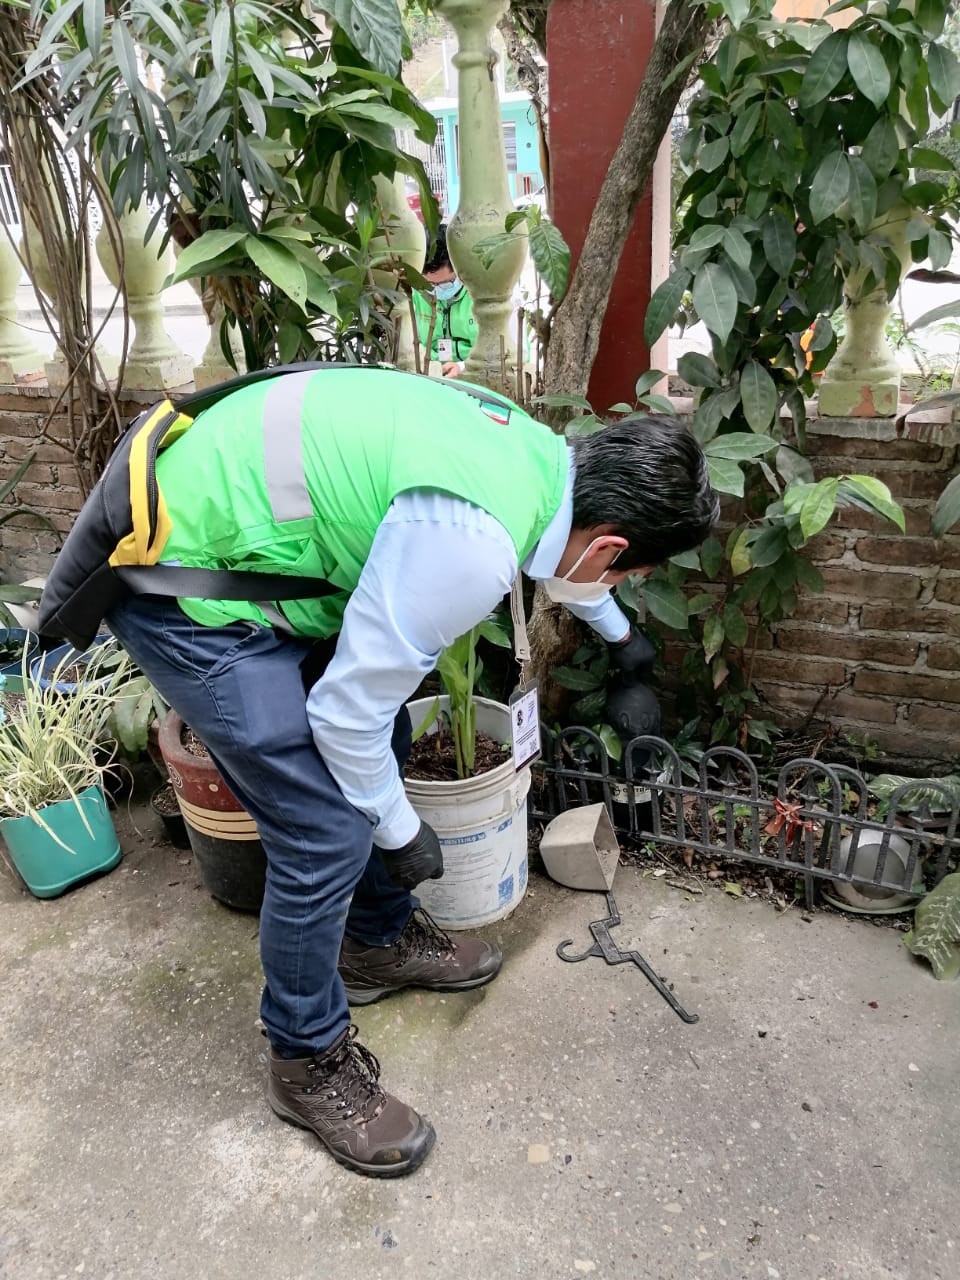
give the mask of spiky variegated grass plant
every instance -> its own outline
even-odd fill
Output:
[[[23,692],[15,697],[0,697],[6,715],[0,727],[0,818],[29,817],[49,831],[42,817],[43,808],[69,798],[76,803],[79,793],[101,781],[106,766],[101,749],[110,736],[106,727],[119,690],[131,677],[131,662],[114,640],[95,648],[89,657],[82,657],[76,676],[70,675],[76,691],[63,695],[55,687],[77,663],[77,654],[67,654],[50,676],[48,688],[30,675],[24,660]],[[77,808],[87,825],[81,806]]]

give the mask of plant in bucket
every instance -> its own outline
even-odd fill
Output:
[[[414,730],[414,747],[404,780],[407,794],[416,812],[436,833],[444,853],[444,877],[424,882],[415,890],[424,907],[443,929],[469,929],[502,919],[520,903],[527,886],[527,797],[531,780],[529,767],[516,768],[511,743],[511,707],[476,695],[473,688],[481,670],[476,647],[481,636],[501,646],[509,645],[509,637],[496,620],[487,619],[442,652],[436,667],[446,693],[436,698],[417,699],[409,704]]]
[[[120,861],[120,845],[103,792],[104,760],[103,748],[112,704],[130,669],[124,657],[117,663],[117,646],[100,646],[82,672],[72,696],[66,697],[57,692],[54,681],[45,687],[32,678],[25,681],[21,692],[4,696],[4,718],[0,728],[0,830],[13,866],[31,893],[40,898],[57,896],[76,884],[114,867]]]

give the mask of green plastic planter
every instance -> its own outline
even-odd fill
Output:
[[[69,798],[46,807],[41,812],[46,827],[55,832],[66,848],[59,844],[43,826],[30,817],[8,818],[0,821],[0,831],[6,843],[13,864],[31,892],[38,898],[54,898],[75,885],[115,867],[120,860],[121,853],[117,834],[101,788],[95,785],[79,793],[76,802]],[[81,807],[90,828],[89,832],[79,811]]]

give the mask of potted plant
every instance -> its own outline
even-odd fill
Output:
[[[258,912],[262,903],[266,871],[266,858],[254,820],[236,798],[220,774],[201,740],[174,710],[169,710],[159,725],[159,748],[185,822],[187,836],[203,883],[214,898],[235,910]]]
[[[470,929],[505,917],[520,903],[527,886],[527,800],[531,779],[529,766],[516,770],[511,747],[511,707],[475,694],[474,689],[480,670],[476,641],[482,636],[501,646],[510,644],[506,633],[494,619],[487,619],[442,652],[437,667],[445,692],[440,697],[417,699],[408,705],[415,728],[414,747],[404,786],[416,813],[435,830],[443,848],[444,874],[440,880],[423,882],[416,891],[424,906],[444,929]]]
[[[36,680],[27,680],[17,698],[5,700],[5,716],[0,728],[0,830],[15,868],[32,894],[42,898],[58,896],[74,885],[114,867],[122,856],[102,787],[105,768],[101,748],[114,694],[129,674],[125,662],[114,663],[116,649],[103,647],[86,663],[73,697],[60,697],[53,682],[44,688]]]
[[[0,627],[0,672],[6,679],[6,688],[12,691],[21,689],[27,671],[39,647],[39,638],[36,633],[27,628],[11,625]]]

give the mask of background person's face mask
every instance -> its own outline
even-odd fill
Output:
[[[461,289],[462,285],[458,277],[454,277],[451,281],[439,283],[434,286],[433,292],[438,301],[449,301],[453,299]]]
[[[570,577],[579,567],[600,539],[594,539],[562,578],[556,576],[543,580],[543,586],[549,598],[554,602],[559,604],[584,602],[598,599],[611,589],[611,585],[603,580],[621,554],[620,550],[598,580],[583,583],[570,581]]]

